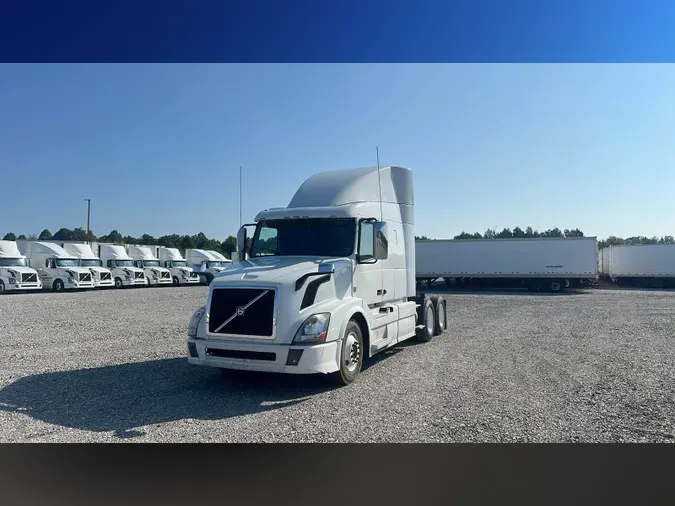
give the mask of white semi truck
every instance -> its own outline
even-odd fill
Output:
[[[44,289],[59,291],[74,289],[87,289],[95,287],[91,271],[87,268],[80,266],[79,259],[57,244],[49,242],[35,241],[26,241],[19,244],[19,248],[24,247],[24,253],[28,259],[30,266],[37,271]]]
[[[185,256],[188,266],[192,267],[197,274],[203,277],[206,284],[210,283],[214,277],[224,270],[231,262],[231,261],[211,250],[195,249],[186,249]]]
[[[665,287],[675,287],[675,244],[651,244],[649,245],[612,245],[601,250],[601,268],[603,276],[616,283],[646,287],[660,288]]]
[[[200,281],[198,274],[194,273],[192,268],[187,266],[187,262],[181,255],[177,248],[160,247],[158,255],[160,261],[160,265],[170,271],[172,279],[173,285],[190,284],[198,284]]]
[[[598,278],[597,238],[593,237],[574,237],[568,238],[469,239],[465,240],[426,240],[416,241],[416,276],[419,283],[426,282],[430,286],[435,280],[444,279],[449,287],[456,286],[463,287],[475,285],[502,286],[523,286],[536,291],[543,290],[557,292],[568,287],[578,287],[596,282]]]
[[[134,266],[134,261],[128,254],[124,246],[115,244],[99,244],[99,255],[104,265],[111,270],[116,288],[132,286],[147,286],[147,281],[143,270]]]
[[[20,251],[15,241],[0,240],[0,293],[15,291],[34,290],[41,290],[43,286],[36,270],[28,266],[28,259]]]
[[[94,254],[89,244],[69,243],[64,243],[63,247],[66,252],[79,259],[79,265],[89,269],[93,277],[95,287],[99,288],[112,287],[114,283],[111,270],[102,266],[102,260]]]
[[[154,255],[149,247],[145,246],[128,246],[128,255],[134,260],[135,266],[144,270],[146,279],[148,280],[148,285],[153,286],[162,286],[169,285],[173,283],[170,271],[165,268],[160,266],[160,260]]]
[[[238,261],[216,276],[210,285],[205,304],[194,313],[188,324],[187,343],[188,361],[193,364],[226,369],[243,369],[297,374],[328,373],[345,386],[357,378],[364,360],[414,336],[425,342],[444,332],[447,323],[445,299],[416,293],[413,190],[412,170],[400,166],[329,171],[316,174],[302,183],[287,207],[264,210],[257,215],[250,251],[246,248],[247,224],[237,234]]]

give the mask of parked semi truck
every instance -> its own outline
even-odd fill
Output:
[[[160,261],[160,265],[170,271],[172,279],[173,285],[190,284],[197,284],[200,280],[199,276],[195,273],[192,268],[187,266],[187,262],[181,255],[177,248],[160,247],[158,255]]]
[[[601,250],[602,264],[602,276],[620,284],[627,284],[645,287],[675,287],[675,244],[653,244],[651,245],[612,245]]]
[[[91,248],[88,244],[69,243],[64,243],[62,247],[69,254],[79,259],[79,266],[89,269],[92,275],[94,282],[94,286],[100,288],[110,287],[114,286],[114,282],[112,278],[112,273],[110,269],[103,267],[101,259],[94,254]]]
[[[443,279],[448,286],[462,287],[476,285],[523,286],[533,290],[544,290],[556,292],[568,287],[577,287],[598,281],[597,241],[595,237],[568,238],[523,238],[505,239],[427,240],[416,241],[417,283],[426,282],[429,286],[437,280]]]
[[[41,290],[43,286],[36,270],[30,267],[26,256],[21,253],[15,241],[0,240],[0,293],[16,291],[35,290]]]
[[[192,315],[188,327],[187,347],[189,363],[226,369],[244,369],[297,374],[328,373],[345,386],[357,378],[364,360],[403,341],[416,337],[426,342],[445,331],[447,321],[445,299],[416,292],[413,196],[413,178],[410,168],[393,167],[338,170],[314,174],[301,185],[286,208],[269,209],[258,213],[254,224],[242,226],[237,235],[238,259],[211,282],[205,304]],[[249,252],[246,247],[248,228],[255,225]]]
[[[134,261],[128,254],[124,246],[113,244],[99,244],[99,255],[104,265],[111,270],[116,288],[132,286],[147,286],[147,281],[143,269],[135,267]]]
[[[192,267],[197,274],[201,277],[206,284],[210,284],[214,277],[224,270],[231,262],[231,261],[211,250],[195,249],[186,249],[185,256],[188,266]]]
[[[154,255],[149,247],[145,246],[128,246],[128,255],[133,259],[136,267],[144,270],[145,276],[150,286],[156,286],[169,285],[173,283],[170,271],[165,268],[160,266],[160,260]]]
[[[57,244],[49,242],[37,241],[25,241],[18,243],[20,248],[25,248],[23,252],[28,259],[30,266],[37,271],[44,289],[59,291],[74,289],[85,289],[94,288],[94,281],[90,269],[79,266],[79,259]]]

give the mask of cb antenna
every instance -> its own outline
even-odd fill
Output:
[[[379,152],[379,148],[380,147],[376,146],[377,167],[378,181],[379,190],[380,210],[381,215],[380,219],[382,222],[383,218],[383,212],[382,193],[381,180],[380,169]]]
[[[239,171],[239,219],[240,229],[242,225],[242,207],[243,203],[242,194],[242,167],[240,164]]]

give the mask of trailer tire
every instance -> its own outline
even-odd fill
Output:
[[[423,328],[416,328],[416,339],[421,342],[429,342],[435,334],[436,328],[436,311],[433,303],[430,298],[425,298],[420,308],[418,321],[423,324]]]
[[[434,307],[435,317],[435,323],[434,336],[441,335],[446,330],[447,326],[447,305],[445,299],[441,297],[433,297],[432,299]]]
[[[563,285],[559,280],[554,280],[550,282],[549,287],[550,291],[554,293],[557,293],[561,291]]]
[[[58,279],[57,278],[54,282],[52,287],[54,291],[60,292],[64,290],[64,284],[62,280]]]
[[[332,374],[332,379],[340,385],[346,386],[352,383],[357,377],[362,369],[364,353],[363,331],[357,322],[350,320],[347,325],[341,344],[340,362],[338,371]]]
[[[117,277],[116,277],[114,283],[115,288],[118,289],[123,288],[123,284],[121,278]]]

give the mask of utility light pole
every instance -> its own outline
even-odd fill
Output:
[[[87,221],[87,244],[90,244],[90,217],[91,203],[91,199],[83,199],[88,202]]]

